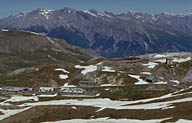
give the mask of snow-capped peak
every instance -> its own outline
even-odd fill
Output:
[[[93,16],[97,17],[97,14],[94,13],[89,10],[84,10],[86,11],[82,11]]]
[[[45,9],[41,9],[40,8],[39,13],[46,14],[48,14],[52,13],[52,10]]]
[[[152,14],[152,19],[153,21],[157,21],[159,18],[158,16],[157,18],[155,14]]]
[[[66,7],[63,9],[62,10],[68,13],[70,13],[74,12],[75,14],[76,10],[71,8]]]
[[[38,14],[40,14],[44,16],[45,16],[46,19],[49,19],[49,15],[52,14],[52,10],[44,9],[39,9]]]
[[[26,13],[20,13],[16,16],[17,18],[22,17],[26,15]]]
[[[49,19],[49,15],[52,14],[53,10],[43,9],[45,8],[41,9],[37,9],[33,11],[30,12],[20,13],[16,16],[17,18],[22,17],[28,15],[36,15],[37,14],[45,16],[46,19]]]
[[[84,10],[86,11],[82,11],[92,16],[97,17],[101,16],[104,17],[112,18],[113,17],[108,14],[104,12],[105,13],[94,11],[96,10]]]
[[[110,14],[104,13],[98,13],[99,15],[105,17],[112,18],[112,16],[108,15]]]

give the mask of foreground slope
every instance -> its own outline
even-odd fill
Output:
[[[80,122],[110,122],[125,123],[129,122],[133,123],[144,122],[148,123],[167,122],[176,122],[180,123],[184,122],[190,123],[192,119],[191,118],[192,114],[191,113],[191,91],[183,92],[190,88],[180,91],[166,95],[161,96],[159,97],[133,101],[113,101],[107,98],[103,99],[100,98],[96,99],[81,99],[83,100],[74,99],[66,100],[68,99],[62,100],[43,101],[35,102],[27,102],[35,97],[14,96],[1,103],[2,107],[0,116],[1,122],[12,123],[25,123],[26,121],[30,123],[38,123],[50,121],[50,122],[59,123],[59,121],[62,123],[82,121]],[[15,108],[10,109],[12,105],[9,103],[14,103],[16,104]],[[3,109],[8,108],[9,110]]]

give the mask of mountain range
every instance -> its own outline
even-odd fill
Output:
[[[108,12],[100,12],[93,10],[82,11],[69,8],[63,8],[65,9],[56,10],[38,9],[25,13],[20,13],[16,15],[0,19],[0,29],[17,30],[21,30],[30,31],[43,34],[50,37],[60,39],[64,39],[67,43],[71,45],[80,47],[84,49],[88,49],[94,52],[86,52],[91,54],[98,55],[110,58],[132,56],[145,54],[150,53],[171,52],[188,51],[192,51],[192,14],[184,14],[186,15],[176,14],[163,13],[157,14],[149,14],[140,12],[134,13],[135,12],[130,12],[119,14],[115,14]]]

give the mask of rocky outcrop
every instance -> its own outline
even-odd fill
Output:
[[[192,82],[192,71],[191,69],[183,79],[182,82]]]

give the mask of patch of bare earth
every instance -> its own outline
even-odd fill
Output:
[[[0,115],[4,115],[4,113],[2,112],[0,112]]]
[[[99,108],[94,107],[82,106],[64,106],[58,105],[60,106],[39,106],[33,107],[27,110],[12,116],[5,119],[1,121],[0,122],[5,123],[38,123],[46,121],[52,121],[63,120],[81,118],[85,119],[89,119]]]
[[[0,109],[7,110],[11,110],[22,109],[24,107],[20,107],[15,105],[0,105]]]

